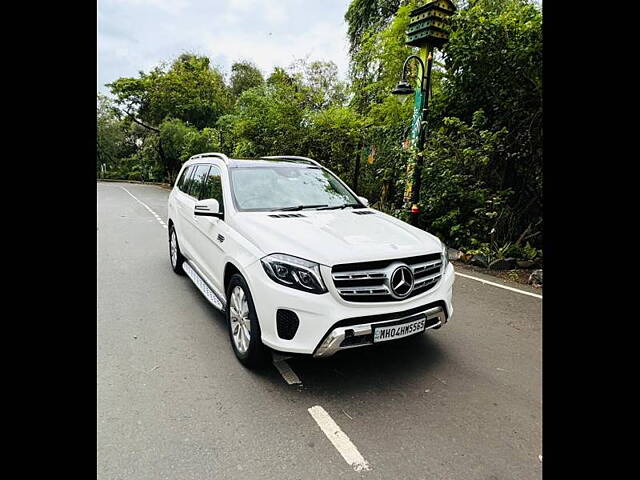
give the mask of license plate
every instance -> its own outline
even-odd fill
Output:
[[[374,343],[397,339],[418,333],[424,331],[426,326],[426,317],[421,318],[405,323],[379,327],[374,327],[374,337],[373,339]]]

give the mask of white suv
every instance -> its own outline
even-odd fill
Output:
[[[169,250],[172,268],[178,274],[186,273],[210,302],[226,314],[232,347],[239,360],[246,366],[255,367],[267,360],[267,347],[276,351],[326,357],[342,350],[401,338],[443,325],[452,315],[453,266],[448,262],[446,247],[438,238],[384,213],[370,208],[366,199],[359,197],[341,180],[314,160],[302,157],[265,157],[258,160],[230,159],[218,152],[192,156],[183,166],[168,201]]]

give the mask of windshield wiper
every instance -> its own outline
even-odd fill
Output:
[[[290,211],[307,209],[314,208],[323,207],[327,207],[327,205],[326,204],[323,204],[319,205],[302,205],[287,207],[276,209],[272,211]]]
[[[317,209],[319,210],[342,209],[343,209],[347,207],[358,208],[366,208],[356,203],[352,203],[350,204],[346,204],[335,206],[327,206],[320,208]]]

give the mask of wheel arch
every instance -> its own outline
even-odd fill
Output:
[[[246,282],[246,278],[238,267],[231,261],[227,261],[225,265],[224,271],[223,282],[224,293],[226,294],[227,289],[229,284],[229,282],[232,276],[237,273],[245,277]]]

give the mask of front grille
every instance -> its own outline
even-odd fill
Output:
[[[355,302],[377,302],[398,301],[413,297],[428,291],[434,287],[440,279],[442,274],[442,260],[440,252],[431,254],[412,257],[387,260],[336,265],[332,269],[332,278],[337,291],[344,300]],[[413,273],[414,281],[413,289],[409,295],[403,298],[396,298],[391,291],[390,279],[396,268],[401,265],[407,265]]]

